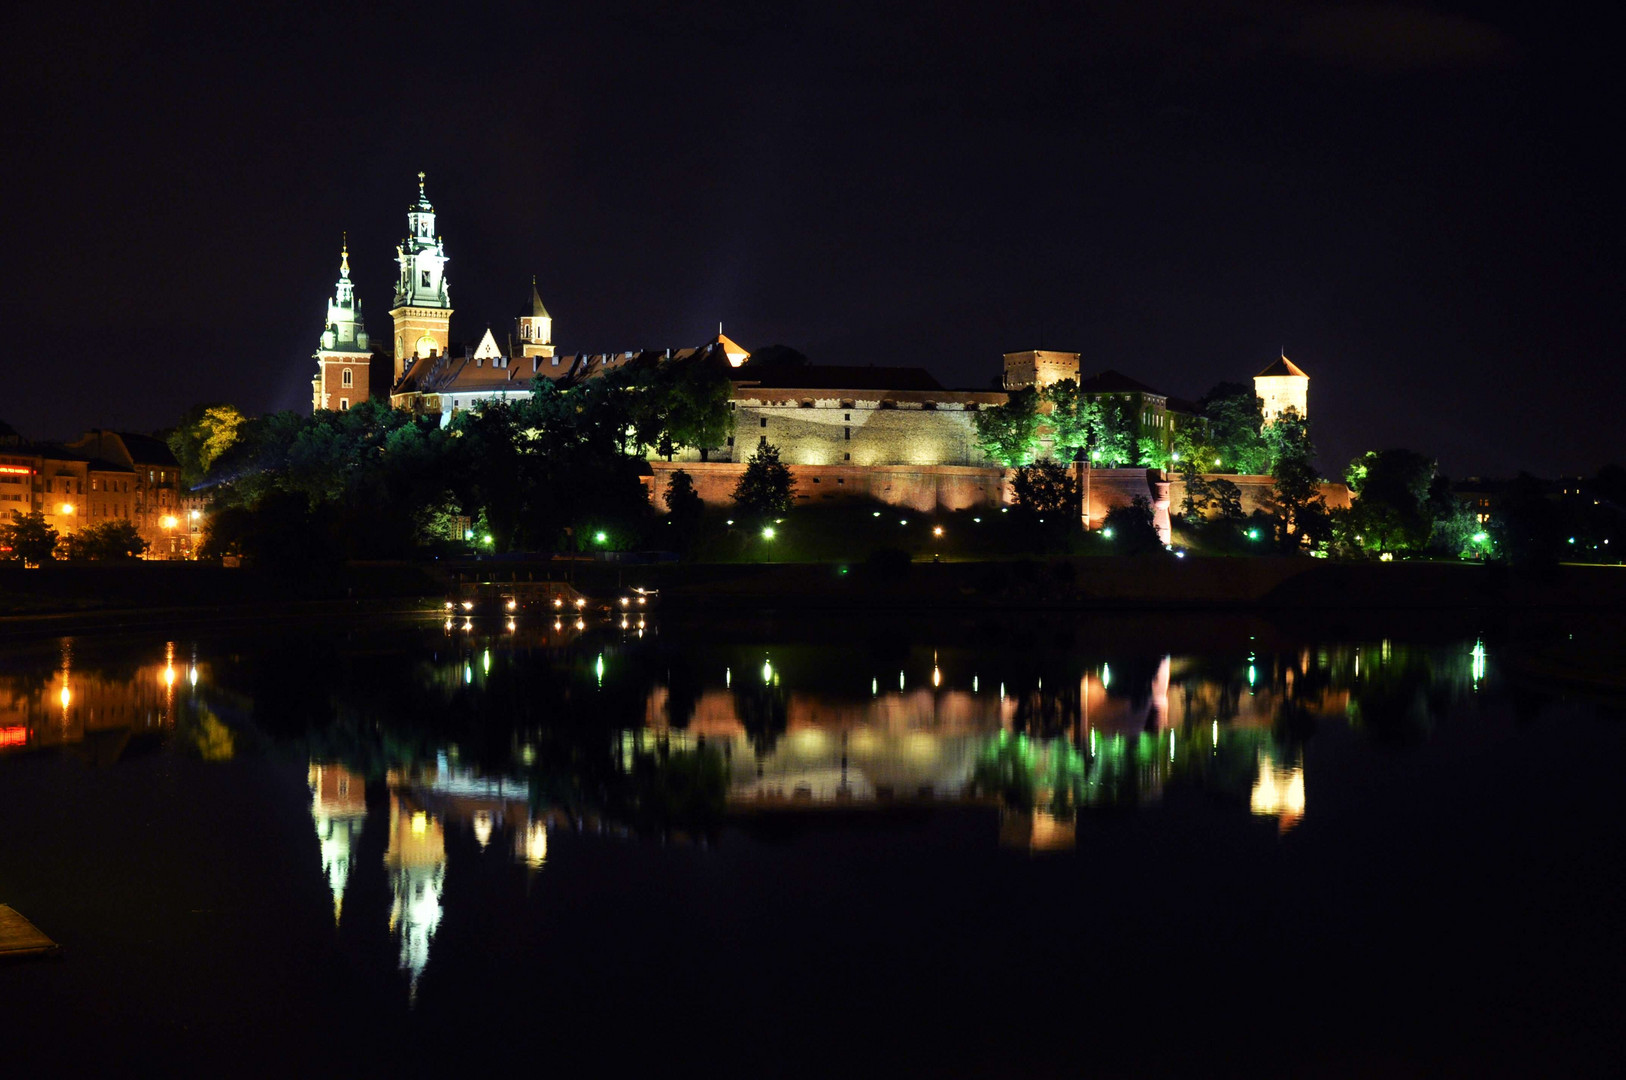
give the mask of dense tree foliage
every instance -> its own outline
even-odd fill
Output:
[[[1100,406],[1092,400],[1081,395],[1077,380],[1065,379],[1052,384],[1043,391],[1042,399],[1050,404],[1050,411],[1045,421],[1051,432],[1056,457],[1063,461],[1077,461],[1084,457],[1100,412]]]
[[[1330,538],[1330,526],[1325,503],[1320,491],[1321,478],[1314,465],[1314,449],[1307,422],[1292,409],[1288,409],[1266,428],[1264,433],[1271,450],[1270,471],[1275,481],[1273,494],[1278,513],[1276,539],[1283,550],[1296,551],[1306,545],[1313,546]]]
[[[207,481],[216,490],[216,510],[206,553],[236,552],[282,563],[285,549],[268,543],[280,536],[309,559],[401,556],[425,547],[464,544],[470,531],[486,550],[555,550],[571,546],[632,547],[642,542],[652,516],[644,484],[647,451],[721,445],[730,430],[727,374],[714,364],[686,361],[636,365],[575,384],[536,379],[528,396],[495,400],[457,415],[442,429],[439,416],[417,417],[372,400],[340,412],[274,414],[241,423],[234,443],[213,461]],[[323,535],[319,544],[284,535],[289,524]]]
[[[1135,464],[1140,449],[1136,443],[1137,425],[1131,404],[1120,400],[1108,399],[1098,404],[1091,419],[1090,458],[1093,464],[1106,468],[1121,468]]]
[[[47,524],[42,513],[36,512],[25,514],[13,512],[11,521],[0,526],[0,557],[22,561],[26,565],[41,566],[54,557],[59,537],[57,531]]]
[[[1146,496],[1136,495],[1130,504],[1115,506],[1106,514],[1103,525],[1103,535],[1110,538],[1114,551],[1125,554],[1142,554],[1164,550],[1164,545],[1155,528],[1153,510],[1150,501]]]
[[[1206,427],[1204,442],[1204,467],[1210,471],[1243,474],[1262,474],[1270,471],[1271,449],[1264,432],[1262,402],[1250,387],[1243,384],[1224,382],[1212,387],[1198,402]]]
[[[749,459],[732,495],[735,502],[744,512],[761,517],[767,517],[787,512],[794,502],[794,480],[788,468],[780,462],[778,447],[769,443],[762,443]]]
[[[95,561],[112,561],[138,558],[147,550],[148,544],[140,535],[134,523],[128,520],[112,520],[85,527],[68,539],[69,557]]]
[[[187,411],[176,426],[166,435],[166,442],[180,465],[182,482],[189,487],[197,485],[208,473],[213,463],[234,444],[239,429],[246,419],[240,411],[230,404],[198,404]]]
[[[1007,403],[980,410],[973,417],[980,449],[987,457],[1009,468],[1018,467],[1031,462],[1038,444],[1039,394],[1032,387],[1010,392]]]
[[[1051,461],[1044,461],[1018,469],[1011,482],[1016,505],[1023,510],[1036,514],[1057,514],[1069,512],[1076,517],[1079,509],[1080,492],[1076,480],[1066,467]]]

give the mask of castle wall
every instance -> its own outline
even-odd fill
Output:
[[[782,461],[791,465],[943,465],[985,467],[994,466],[976,445],[975,414],[978,409],[1001,403],[1006,395],[993,393],[904,391],[789,391],[742,389],[732,403],[735,423],[733,445],[711,450],[708,460],[746,461],[764,441],[778,447]],[[698,462],[699,452],[687,448],[679,458]]]
[[[942,465],[871,465],[791,465],[797,505],[822,505],[845,499],[867,498],[921,512],[944,511],[999,506],[1007,499],[1004,468]],[[652,459],[651,502],[663,511],[671,474],[680,469],[689,474],[703,503],[727,506],[746,465],[734,462],[670,462]]]
[[[1250,515],[1256,511],[1274,512],[1274,478],[1268,475],[1242,475],[1204,474],[1207,480],[1223,479],[1237,485],[1240,491],[1243,514]],[[1319,488],[1329,510],[1350,508],[1353,500],[1349,490],[1344,483],[1322,483]],[[1175,475],[1171,480],[1169,490],[1170,507],[1178,515],[1186,493],[1186,483]]]

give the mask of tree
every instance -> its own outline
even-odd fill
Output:
[[[1129,402],[1108,400],[1099,405],[1092,422],[1090,459],[1101,467],[1116,468],[1130,465],[1135,459],[1138,449],[1135,444],[1136,427]]]
[[[1010,393],[1005,404],[978,411],[974,417],[979,447],[986,456],[1009,468],[1024,465],[1031,461],[1037,444],[1038,410],[1039,394],[1031,386]]]
[[[1199,401],[1199,407],[1207,420],[1208,438],[1214,452],[1203,460],[1205,468],[1242,474],[1260,474],[1269,470],[1270,450],[1265,437],[1261,401],[1250,387],[1243,384],[1222,382],[1209,390]]]
[[[1090,441],[1090,436],[1100,412],[1099,404],[1080,394],[1077,380],[1065,379],[1052,384],[1043,391],[1043,399],[1051,404],[1048,421],[1058,458],[1064,461],[1075,461],[1081,458]]]
[[[1437,491],[1435,461],[1408,449],[1393,448],[1380,451],[1370,451],[1353,460],[1345,473],[1347,483],[1356,498],[1348,516],[1352,538],[1364,548],[1377,551],[1420,551],[1429,544],[1436,517],[1448,516],[1452,509],[1448,485]]]
[[[0,548],[9,548],[13,557],[22,560],[25,565],[40,566],[53,559],[59,536],[58,532],[46,523],[42,512],[23,514],[14,511],[12,524],[0,528]]]
[[[111,561],[137,558],[147,550],[148,544],[140,535],[134,523],[126,519],[103,522],[83,529],[73,538],[80,557],[95,561]]]
[[[727,372],[715,365],[692,360],[663,366],[673,369],[667,380],[669,403],[665,426],[667,445],[673,450],[687,446],[699,450],[702,461],[706,460],[711,448],[722,446],[734,431],[734,417],[728,406],[732,395],[732,383]]]
[[[662,498],[668,510],[668,521],[677,547],[687,547],[692,540],[703,511],[703,504],[688,473],[682,469],[672,472]]]
[[[1313,464],[1314,449],[1306,421],[1289,407],[1265,430],[1272,452],[1271,473],[1275,480],[1274,496],[1280,515],[1277,540],[1285,550],[1296,551],[1307,542],[1313,544],[1327,537],[1330,529],[1325,503],[1320,492],[1320,478]]]
[[[795,482],[788,467],[780,462],[778,447],[764,442],[749,459],[732,495],[733,500],[745,511],[763,518],[787,512],[793,504]]]
[[[1072,511],[1075,517],[1078,510],[1080,493],[1077,482],[1066,468],[1054,462],[1045,461],[1018,469],[1011,483],[1017,506],[1036,515]]]
[[[1159,439],[1154,436],[1142,436],[1137,441],[1137,450],[1138,464],[1147,468],[1166,469],[1169,463],[1170,454]]]
[[[182,482],[190,488],[203,481],[213,464],[236,442],[240,428],[247,418],[234,405],[222,404],[195,405],[184,414],[179,424],[169,433],[166,441],[181,467]]]
[[[1104,520],[1102,535],[1110,540],[1115,551],[1125,554],[1139,554],[1163,550],[1164,546],[1155,527],[1153,510],[1149,499],[1142,495],[1135,495],[1130,504],[1116,506],[1109,510]]]

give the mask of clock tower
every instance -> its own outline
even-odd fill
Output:
[[[391,316],[394,324],[394,378],[397,383],[414,360],[420,357],[446,354],[449,341],[449,320],[452,313],[445,267],[448,260],[442,240],[436,232],[436,213],[424,192],[424,173],[419,172],[419,199],[408,209],[409,235],[397,248],[399,274]]]

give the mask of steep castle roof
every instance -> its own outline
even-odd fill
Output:
[[[1109,369],[1082,381],[1078,391],[1083,394],[1122,393],[1135,393],[1166,397],[1162,392],[1114,370]]]
[[[1308,378],[1307,374],[1284,355],[1283,355],[1255,377],[1280,377],[1284,376]]]

